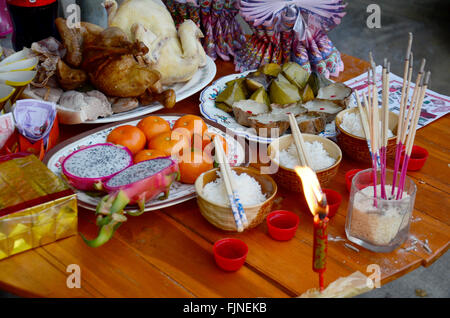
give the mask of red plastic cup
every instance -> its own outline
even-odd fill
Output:
[[[271,237],[276,240],[281,241],[287,241],[293,238],[298,227],[299,221],[299,216],[292,212],[285,210],[278,210],[272,212],[267,216],[266,220],[268,228],[268,232]]]
[[[362,169],[354,169],[347,171],[347,173],[345,175],[346,187],[349,193],[351,190],[351,186],[353,177],[360,171],[364,170]]]
[[[342,201],[342,197],[341,194],[336,191],[329,189],[322,189],[322,191],[326,196],[328,208],[328,213],[327,218],[332,218],[336,213]]]
[[[416,171],[421,169],[424,165],[429,155],[428,151],[424,148],[419,146],[414,145],[411,151],[411,155],[408,164],[407,170],[410,171]],[[399,162],[403,163],[404,158],[405,154],[402,150],[401,157],[401,161]]]
[[[242,267],[245,262],[248,252],[248,246],[242,241],[238,239],[232,238],[226,238],[218,241],[214,244],[213,248],[213,252],[216,264],[222,269],[226,271],[236,271]]]

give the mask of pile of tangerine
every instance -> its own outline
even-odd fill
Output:
[[[180,172],[180,181],[183,183],[193,184],[200,174],[213,168],[214,161],[212,155],[214,147],[213,138],[217,136],[221,139],[225,152],[228,151],[226,141],[222,136],[209,132],[206,124],[201,117],[194,115],[186,115],[179,118],[171,129],[169,122],[158,116],[149,116],[141,120],[136,126],[128,125],[120,126],[111,131],[107,138],[107,142],[121,145],[128,148],[133,154],[135,163],[160,157],[172,156],[178,161]]]

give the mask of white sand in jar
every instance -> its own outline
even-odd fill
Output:
[[[238,186],[237,190],[241,203],[243,207],[256,205],[262,203],[267,199],[265,194],[262,193],[261,186],[255,179],[246,173],[242,173],[239,175],[232,169],[233,178]],[[219,171],[217,173],[219,177],[213,181],[206,184],[203,189],[203,194],[206,199],[219,204],[226,205],[230,205],[224,182]]]
[[[348,112],[343,115],[342,121],[340,125],[342,129],[351,134],[362,138],[365,138],[365,134],[363,128],[361,118],[359,112],[355,113],[352,113]],[[388,130],[388,138],[390,138],[394,136],[391,130],[389,128]],[[381,121],[380,124],[381,126]]]
[[[313,142],[305,142],[305,149],[308,156],[311,164],[311,168],[316,171],[325,169],[335,164],[336,159],[330,157],[328,153],[320,142],[315,141]],[[280,151],[279,156],[279,160],[281,165],[286,168],[293,169],[297,166],[300,166],[300,162],[297,153],[296,147],[293,142],[289,147]]]
[[[374,202],[373,197],[374,193],[373,186],[369,186],[358,192],[354,195],[354,199],[351,220],[350,235],[375,245],[385,246],[390,244],[396,237],[398,233],[408,225],[412,210],[409,208],[410,204],[410,197],[405,191],[401,200],[377,200],[378,207],[374,207]],[[381,185],[377,185],[377,197],[379,198],[381,189]],[[391,190],[391,185],[386,185],[386,191],[389,195]]]

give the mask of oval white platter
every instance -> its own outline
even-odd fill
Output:
[[[176,101],[178,102],[200,91],[213,80],[216,74],[216,67],[215,63],[211,58],[207,56],[205,66],[199,69],[189,81],[185,83],[179,83],[164,87],[167,89],[172,88],[176,94]],[[165,107],[158,102],[155,102],[147,106],[140,106],[130,111],[116,114],[95,120],[83,122],[86,124],[91,124],[110,123],[129,119],[152,113]]]
[[[106,142],[106,136],[115,128],[125,123],[115,125],[111,125],[107,128],[96,131],[90,134],[88,132],[71,138],[69,143],[65,142],[57,146],[44,158],[44,162],[52,172],[59,176],[62,176],[61,168],[61,164],[65,158],[74,151],[90,145]],[[146,203],[145,207],[145,211],[150,211],[178,204],[193,198],[196,196],[194,185],[187,184],[183,184],[179,182],[174,182],[170,189],[169,197],[164,200],[155,199]],[[228,157],[231,165],[240,165],[244,164],[246,155],[242,144],[236,141],[232,136],[228,135],[218,128],[208,125],[208,131],[219,134],[224,137],[228,145]],[[101,197],[91,196],[85,192],[74,189],[76,193],[79,206],[94,211]],[[172,126],[180,116],[166,115],[159,116],[166,120]],[[133,125],[137,125],[140,119],[132,121],[126,122],[126,124]],[[125,210],[136,211],[138,207],[129,207]]]
[[[277,138],[269,138],[258,136],[255,129],[240,125],[235,119],[233,115],[225,112],[215,106],[215,101],[217,97],[226,87],[227,82],[235,79],[244,77],[251,72],[256,70],[250,70],[242,73],[229,75],[222,77],[215,81],[201,92],[200,97],[200,105],[199,105],[201,114],[208,119],[215,122],[239,136],[243,137],[248,140],[251,141],[263,143],[269,143],[275,140]],[[320,133],[319,135],[327,138],[335,136],[334,127],[334,121],[332,124],[328,124],[324,132]]]

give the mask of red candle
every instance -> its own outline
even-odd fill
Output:
[[[319,273],[319,283],[320,291],[323,291],[324,287],[324,281],[323,276],[326,269],[327,239],[328,209],[326,197],[322,191],[316,173],[309,167],[296,167],[295,170],[302,182],[303,192],[304,195],[310,210],[314,217],[314,224],[313,231],[314,229],[313,252],[313,271]]]
[[[319,273],[319,283],[320,291],[323,291],[324,287],[324,282],[323,275],[326,269],[327,242],[328,235],[327,234],[327,225],[329,220],[325,215],[322,219],[318,213],[314,217],[314,230],[313,253],[313,271]]]

